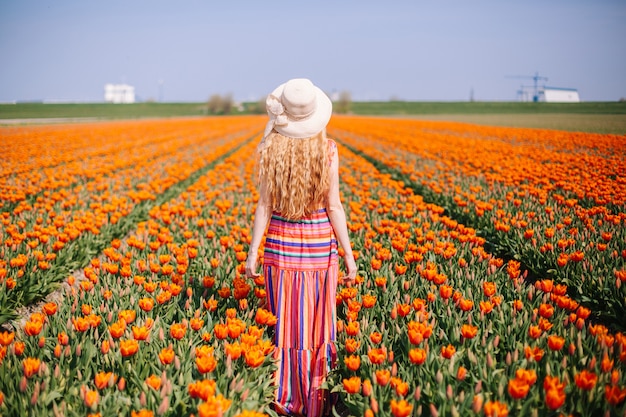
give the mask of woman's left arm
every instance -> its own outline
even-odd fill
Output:
[[[257,272],[258,264],[258,251],[264,234],[271,215],[272,209],[270,200],[267,194],[267,186],[265,181],[262,178],[259,185],[259,194],[260,194],[256,209],[251,242],[249,247],[246,265],[246,275],[248,278],[252,278],[260,276],[260,272]]]

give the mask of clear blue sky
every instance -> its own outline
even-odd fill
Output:
[[[532,79],[506,77],[514,75],[548,77],[547,86],[578,89],[582,101],[615,101],[626,96],[626,0],[511,0],[290,1],[108,0],[104,1],[66,0],[0,0],[0,101],[27,100],[64,100],[103,101],[105,83],[126,83],[134,86],[139,100],[160,99],[167,101],[206,101],[211,94],[232,94],[236,100],[258,100],[288,78],[307,77],[327,92],[350,91],[353,100],[416,100],[467,101],[472,91],[474,99],[515,101],[521,85],[532,85]]]

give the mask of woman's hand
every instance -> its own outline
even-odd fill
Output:
[[[248,256],[246,262],[245,273],[247,278],[255,278],[260,276],[260,272],[257,272],[258,266],[257,255],[255,252],[251,253],[249,251]]]
[[[350,286],[355,283],[357,271],[357,268],[354,257],[351,255],[347,255],[344,257],[345,265],[347,270],[347,274],[342,278],[342,282],[347,285]]]

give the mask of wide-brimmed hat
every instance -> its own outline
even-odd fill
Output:
[[[264,138],[274,129],[282,135],[293,138],[305,138],[313,136],[324,130],[330,119],[332,112],[332,102],[326,94],[309,80],[304,78],[290,80],[278,86],[266,99],[266,107],[270,119],[266,126]]]

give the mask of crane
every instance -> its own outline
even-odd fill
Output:
[[[534,76],[522,76],[518,75],[514,76],[507,76],[507,78],[517,78],[532,79],[534,83],[533,86],[534,86],[533,91],[533,101],[536,102],[539,100],[538,89],[538,82],[542,80],[547,82],[548,78],[547,77],[539,76],[539,74],[537,71]]]

